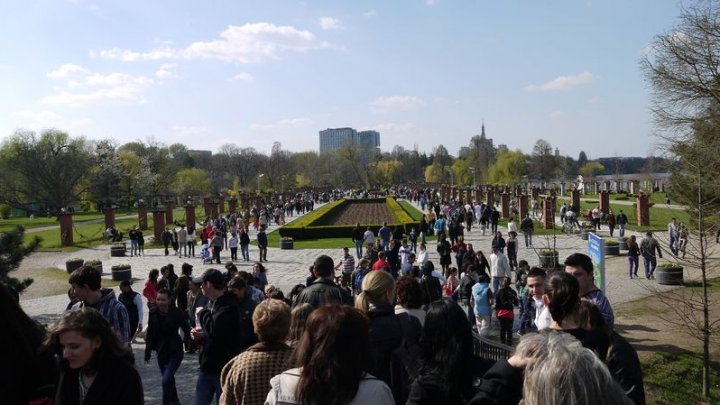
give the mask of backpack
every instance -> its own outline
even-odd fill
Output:
[[[362,287],[362,282],[364,277],[367,273],[368,271],[366,270],[364,271],[360,271],[356,277],[353,287],[356,291],[361,291]]]

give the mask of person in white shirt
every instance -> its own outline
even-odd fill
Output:
[[[371,247],[374,245],[375,241],[375,236],[373,232],[370,227],[367,227],[367,230],[364,232],[363,237],[363,242],[364,240],[366,246],[370,246]]]
[[[230,250],[231,254],[231,260],[233,261],[237,261],[237,248],[238,250],[239,239],[236,233],[232,233],[230,238],[228,241],[228,246]]]
[[[422,267],[429,259],[428,254],[428,252],[424,243],[419,244],[420,248],[420,249],[417,256],[417,262],[418,266]]]
[[[511,276],[511,270],[507,256],[499,251],[498,247],[494,245],[492,248],[492,253],[490,256],[490,266],[493,285],[493,293],[497,293],[497,292],[502,281],[506,278]]]
[[[511,217],[509,220],[507,225],[508,233],[513,232],[517,233],[518,232],[516,222],[515,224],[514,218]]]

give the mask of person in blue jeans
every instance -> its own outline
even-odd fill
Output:
[[[175,380],[175,374],[181,363],[184,355],[183,348],[183,342],[178,333],[178,329],[182,330],[186,341],[190,338],[190,328],[186,314],[180,309],[172,305],[171,292],[167,289],[161,289],[157,294],[156,307],[150,312],[146,337],[145,358],[145,364],[149,363],[152,351],[157,351],[157,362],[162,375],[162,405],[179,404]]]
[[[383,226],[379,229],[378,234],[379,238],[380,238],[383,250],[388,250],[390,241],[392,237],[392,229],[387,226],[387,223],[383,223]]]

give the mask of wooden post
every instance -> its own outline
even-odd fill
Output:
[[[74,244],[73,237],[73,214],[65,212],[61,212],[63,213],[58,214],[58,219],[60,223],[60,232],[61,246],[71,246]]]

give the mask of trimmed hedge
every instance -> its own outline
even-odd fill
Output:
[[[281,237],[290,237],[296,240],[309,239],[336,238],[346,237],[350,239],[355,225],[313,225],[316,223],[321,222],[321,218],[330,215],[335,211],[350,203],[348,200],[342,199],[337,201],[329,203],[307,215],[279,229],[279,233]],[[412,226],[417,230],[419,227],[419,221],[414,221],[401,205],[396,201],[394,197],[386,197],[385,202],[395,217],[396,221],[387,225],[392,228],[396,227],[401,228],[404,234],[408,234]],[[377,224],[362,224],[366,227],[369,226],[376,234],[383,224],[379,223]],[[364,200],[352,201],[355,203],[370,202],[377,202],[381,199],[362,199]]]

